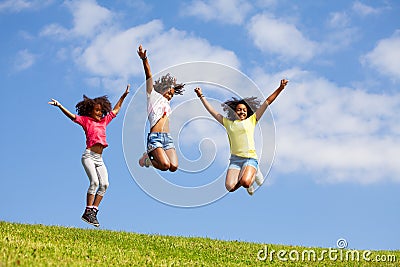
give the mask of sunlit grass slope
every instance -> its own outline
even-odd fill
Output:
[[[204,238],[179,237],[141,234],[94,229],[93,230],[52,226],[19,224],[0,221],[0,266],[400,266],[400,251],[372,251],[368,256],[369,261],[363,259],[363,251],[359,251],[359,261],[355,256],[354,251],[350,251],[346,260],[346,250],[338,250],[333,253],[327,249],[262,244],[232,241],[223,241]],[[376,262],[385,258],[385,262]]]

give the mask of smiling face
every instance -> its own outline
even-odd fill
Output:
[[[247,109],[246,105],[242,104],[238,104],[235,109],[235,112],[239,120],[245,120],[247,117]]]
[[[101,120],[103,115],[102,112],[102,106],[99,104],[95,104],[92,111],[91,116],[94,119],[98,121],[100,121]]]
[[[170,88],[170,89],[166,91],[163,95],[168,101],[170,101],[174,95],[175,91],[174,88]]]

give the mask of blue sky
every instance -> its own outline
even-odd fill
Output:
[[[79,161],[86,144],[83,131],[47,102],[53,97],[72,111],[83,94],[93,97],[106,94],[115,104],[127,83],[131,83],[131,92],[118,116],[107,128],[108,147],[103,154],[110,176],[110,185],[98,216],[103,229],[169,235],[210,237],[217,239],[306,246],[335,247],[338,238],[345,238],[352,249],[400,249],[400,196],[400,114],[400,79],[400,2],[393,0],[365,1],[279,1],[275,0],[243,1],[236,0],[194,1],[13,1],[0,1],[1,45],[0,71],[4,113],[1,130],[2,141],[0,203],[0,219],[4,221],[89,228],[80,218],[84,206],[88,180]],[[211,120],[195,98],[193,87],[200,85],[206,95],[217,103],[230,97],[232,92],[242,96],[255,95],[267,97],[284,77],[290,80],[289,84],[260,122],[258,143],[267,163],[261,164],[268,181],[250,198],[244,189],[225,195],[205,205],[186,208],[166,204],[142,189],[142,183],[160,177],[174,184],[186,187],[206,185],[216,179],[215,190],[223,189],[223,183],[218,182],[228,163],[227,137],[221,128]],[[147,129],[143,90],[144,74],[136,50],[140,43],[147,49],[153,74],[169,71],[187,84],[185,96],[173,98],[172,132],[176,137],[183,169],[173,174],[159,173],[149,169],[139,169],[135,161],[144,150],[144,134]],[[200,61],[210,62],[213,67],[224,66],[221,72],[203,68],[189,75],[178,66]],[[197,172],[204,162],[211,162],[206,172]],[[243,78],[257,89],[250,88],[237,81]],[[190,194],[178,198],[184,203],[190,200]],[[191,118],[200,119],[190,125]]]

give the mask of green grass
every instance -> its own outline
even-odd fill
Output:
[[[327,249],[319,248],[311,248],[263,244],[244,242],[215,240],[207,238],[195,238],[140,234],[96,229],[91,230],[65,227],[21,224],[4,222],[0,222],[0,266],[400,266],[400,251],[372,251],[368,258],[375,260],[377,256],[391,258],[392,262],[380,263],[373,261],[363,261],[362,256],[363,251],[360,251],[360,261],[350,260],[346,261],[345,256],[346,250],[335,252],[339,260],[333,261],[326,252],[323,260],[308,260],[306,255],[302,261],[302,253],[312,250],[316,253],[316,259]],[[271,253],[265,260],[258,259],[257,254],[265,248],[270,252],[275,251],[270,262]],[[284,250],[288,253],[280,256],[288,261],[281,261],[277,255],[279,250]],[[264,250],[260,252],[260,257],[265,256]],[[340,252],[344,254],[341,262],[340,258]],[[298,260],[293,260],[298,256]]]

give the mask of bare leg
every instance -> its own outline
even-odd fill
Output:
[[[150,152],[148,156],[152,157],[151,161],[153,166],[154,167],[160,170],[165,171],[169,170],[170,166],[170,161],[167,155],[163,149],[161,148],[156,148],[156,149]]]
[[[169,171],[174,172],[178,169],[178,158],[176,152],[177,151],[173,148],[169,149],[164,151],[167,155],[170,163]]]
[[[246,165],[241,170],[233,169],[228,169],[226,177],[226,180],[225,184],[226,188],[229,192],[233,192],[237,190],[238,188],[242,186],[246,188],[247,188],[253,184],[255,177],[256,171],[257,171],[254,167]]]
[[[243,187],[247,188],[251,186],[254,183],[255,175],[257,171],[253,166],[252,166],[247,165],[242,168],[242,174],[240,178],[240,183]]]
[[[98,194],[96,194],[93,202],[92,206],[98,207],[100,203],[103,198],[104,197]]]
[[[94,201],[95,197],[95,195],[91,194],[87,194],[86,205],[87,206],[93,206]]]
[[[239,176],[241,171],[236,169],[228,169],[226,176],[225,186],[226,188],[229,192],[233,192],[237,190],[241,185],[239,181]]]

